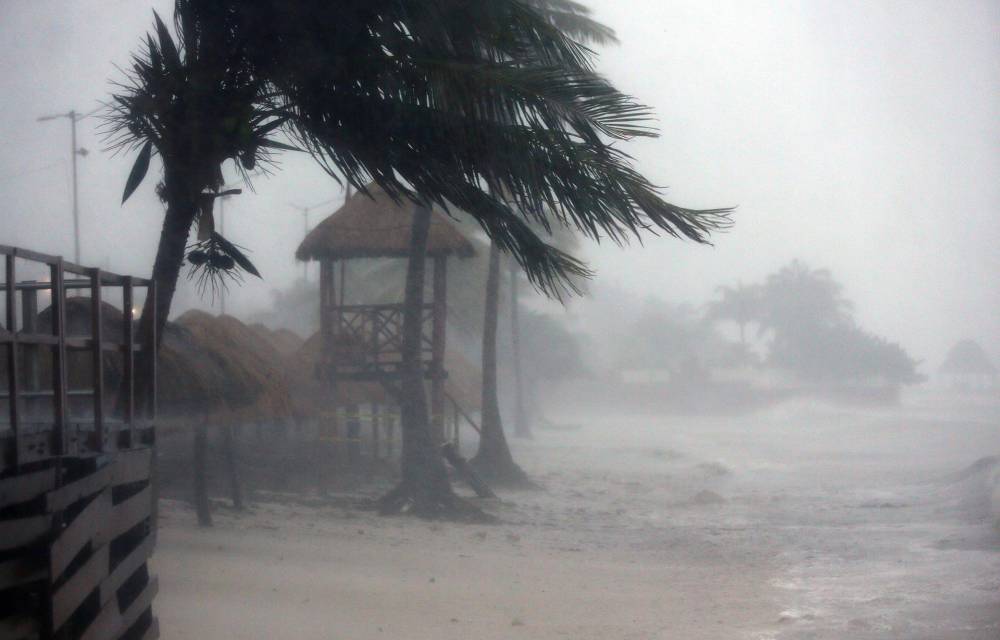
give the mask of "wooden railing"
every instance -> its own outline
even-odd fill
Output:
[[[403,304],[374,304],[370,305],[339,305],[329,307],[323,311],[331,318],[331,334],[326,339],[328,352],[325,359],[337,369],[337,374],[363,378],[367,373],[374,376],[396,372],[402,361]],[[428,373],[435,371],[433,360],[433,305],[426,304],[421,306],[422,316],[421,346],[420,351],[421,361]]]
[[[155,287],[152,281],[110,273],[66,262],[62,258],[0,245],[5,271],[1,287],[5,308],[0,337],[0,351],[4,352],[5,391],[0,398],[7,406],[0,427],[0,596],[0,638],[81,639],[156,638],[159,631],[150,607],[158,585],[145,564],[154,547],[153,517],[152,454],[156,364],[153,335],[144,354],[136,339],[133,307],[136,287],[155,300]],[[111,291],[120,292],[123,318],[119,335],[106,335],[102,301]],[[121,359],[120,381],[110,389],[105,383],[105,357]],[[48,274],[48,281],[19,281],[17,272],[22,265]],[[83,322],[66,316],[68,305],[85,305]],[[69,389],[71,364],[73,373],[88,380],[84,389]],[[48,309],[39,314],[39,297],[45,293],[51,298]],[[88,299],[66,297],[74,289],[90,294]],[[76,336],[68,320],[86,326]],[[143,353],[144,370],[139,371],[135,355]],[[51,386],[44,388],[41,374],[49,373]],[[139,376],[147,376],[144,386],[135,384]],[[90,366],[78,366],[81,353]],[[149,395],[136,398],[138,389]]]

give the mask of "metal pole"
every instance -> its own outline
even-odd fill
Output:
[[[67,114],[71,124],[71,146],[72,168],[72,208],[74,228],[74,262],[79,265],[81,263],[80,240],[80,233],[78,200],[77,154],[78,156],[76,127],[77,121],[77,114],[74,109]]]
[[[92,114],[78,114],[74,109],[67,113],[42,116],[36,119],[41,122],[64,118],[69,119],[71,126],[71,156],[72,178],[72,210],[74,233],[74,262],[79,265],[81,261],[79,212],[78,201],[78,175],[77,156],[86,156],[88,151],[77,146],[77,122]]]

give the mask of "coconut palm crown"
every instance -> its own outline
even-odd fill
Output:
[[[140,183],[154,154],[161,157],[164,174],[160,192],[171,214],[189,227],[222,185],[222,164],[228,159],[244,170],[269,166],[276,151],[297,149],[310,153],[334,178],[345,177],[358,190],[372,180],[396,198],[456,207],[471,214],[502,249],[513,254],[537,286],[557,295],[574,276],[586,272],[582,264],[543,241],[523,217],[549,230],[554,223],[574,226],[590,237],[621,242],[647,228],[699,241],[727,222],[727,210],[694,211],[667,203],[612,142],[656,133],[648,126],[649,110],[620,92],[593,71],[592,53],[571,35],[592,27],[583,7],[572,2],[532,0],[368,0],[362,3],[306,0],[176,0],[174,34],[161,19],[115,91],[108,118],[111,146],[140,149],[125,190],[126,199]],[[591,38],[614,38],[607,28]]]

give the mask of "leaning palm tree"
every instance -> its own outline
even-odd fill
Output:
[[[583,264],[548,244],[528,226],[525,216],[543,226],[570,224],[590,236],[622,243],[648,227],[699,241],[727,221],[728,210],[695,211],[668,204],[611,141],[655,134],[647,125],[648,111],[593,72],[591,53],[558,25],[586,19],[570,2],[531,0],[375,0],[333,3],[323,0],[175,0],[174,33],[161,19],[115,91],[108,120],[112,145],[140,151],[126,185],[126,197],[140,184],[155,154],[163,163],[158,192],[167,207],[153,270],[158,296],[145,304],[139,334],[146,341],[165,323],[184,258],[214,275],[253,268],[239,250],[212,230],[212,203],[222,187],[222,165],[229,160],[244,172],[269,163],[274,152],[293,149],[310,153],[330,175],[361,190],[372,180],[391,196],[414,205],[413,282],[422,268],[422,246],[431,206],[457,207],[471,214],[503,252],[512,253],[538,287],[556,296],[567,292],[567,276],[587,273]],[[428,453],[426,401],[410,366],[401,386],[405,444],[403,481],[385,504],[430,516],[456,509],[439,456]],[[411,312],[406,322],[404,351],[418,353],[419,328]],[[197,218],[204,240],[188,251],[187,237]],[[407,303],[420,296],[415,285]]]

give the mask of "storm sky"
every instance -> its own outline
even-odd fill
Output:
[[[1000,36],[1000,2],[733,2],[591,0],[598,18],[617,29],[622,45],[602,49],[600,67],[619,87],[655,108],[662,137],[628,144],[641,169],[678,204],[697,207],[738,205],[734,228],[708,248],[665,238],[647,238],[642,248],[588,247],[585,252],[599,278],[647,296],[701,304],[719,284],[756,281],[796,257],[832,270],[854,302],[861,324],[902,344],[932,371],[950,344],[965,336],[980,340],[995,358],[1000,357],[1000,220]],[[74,0],[1,0],[0,9],[0,196],[4,205],[1,242],[71,256],[68,121],[36,122],[36,117],[72,109],[88,113],[110,94],[110,83],[151,24],[152,7],[169,16],[170,2]],[[339,197],[340,188],[303,158],[285,157],[279,174],[255,182],[256,191],[228,203],[227,235],[250,250],[267,281],[249,284],[230,297],[233,309],[247,313],[268,303],[268,290],[288,284],[302,271],[291,256],[302,236],[303,216],[290,204],[307,205]],[[80,161],[83,262],[141,275],[149,272],[162,215],[151,178],[125,207],[120,206],[121,191],[133,158],[103,153],[97,119],[81,121],[79,144],[92,152]],[[186,290],[178,307],[209,304]],[[335,206],[313,213],[312,224]]]

